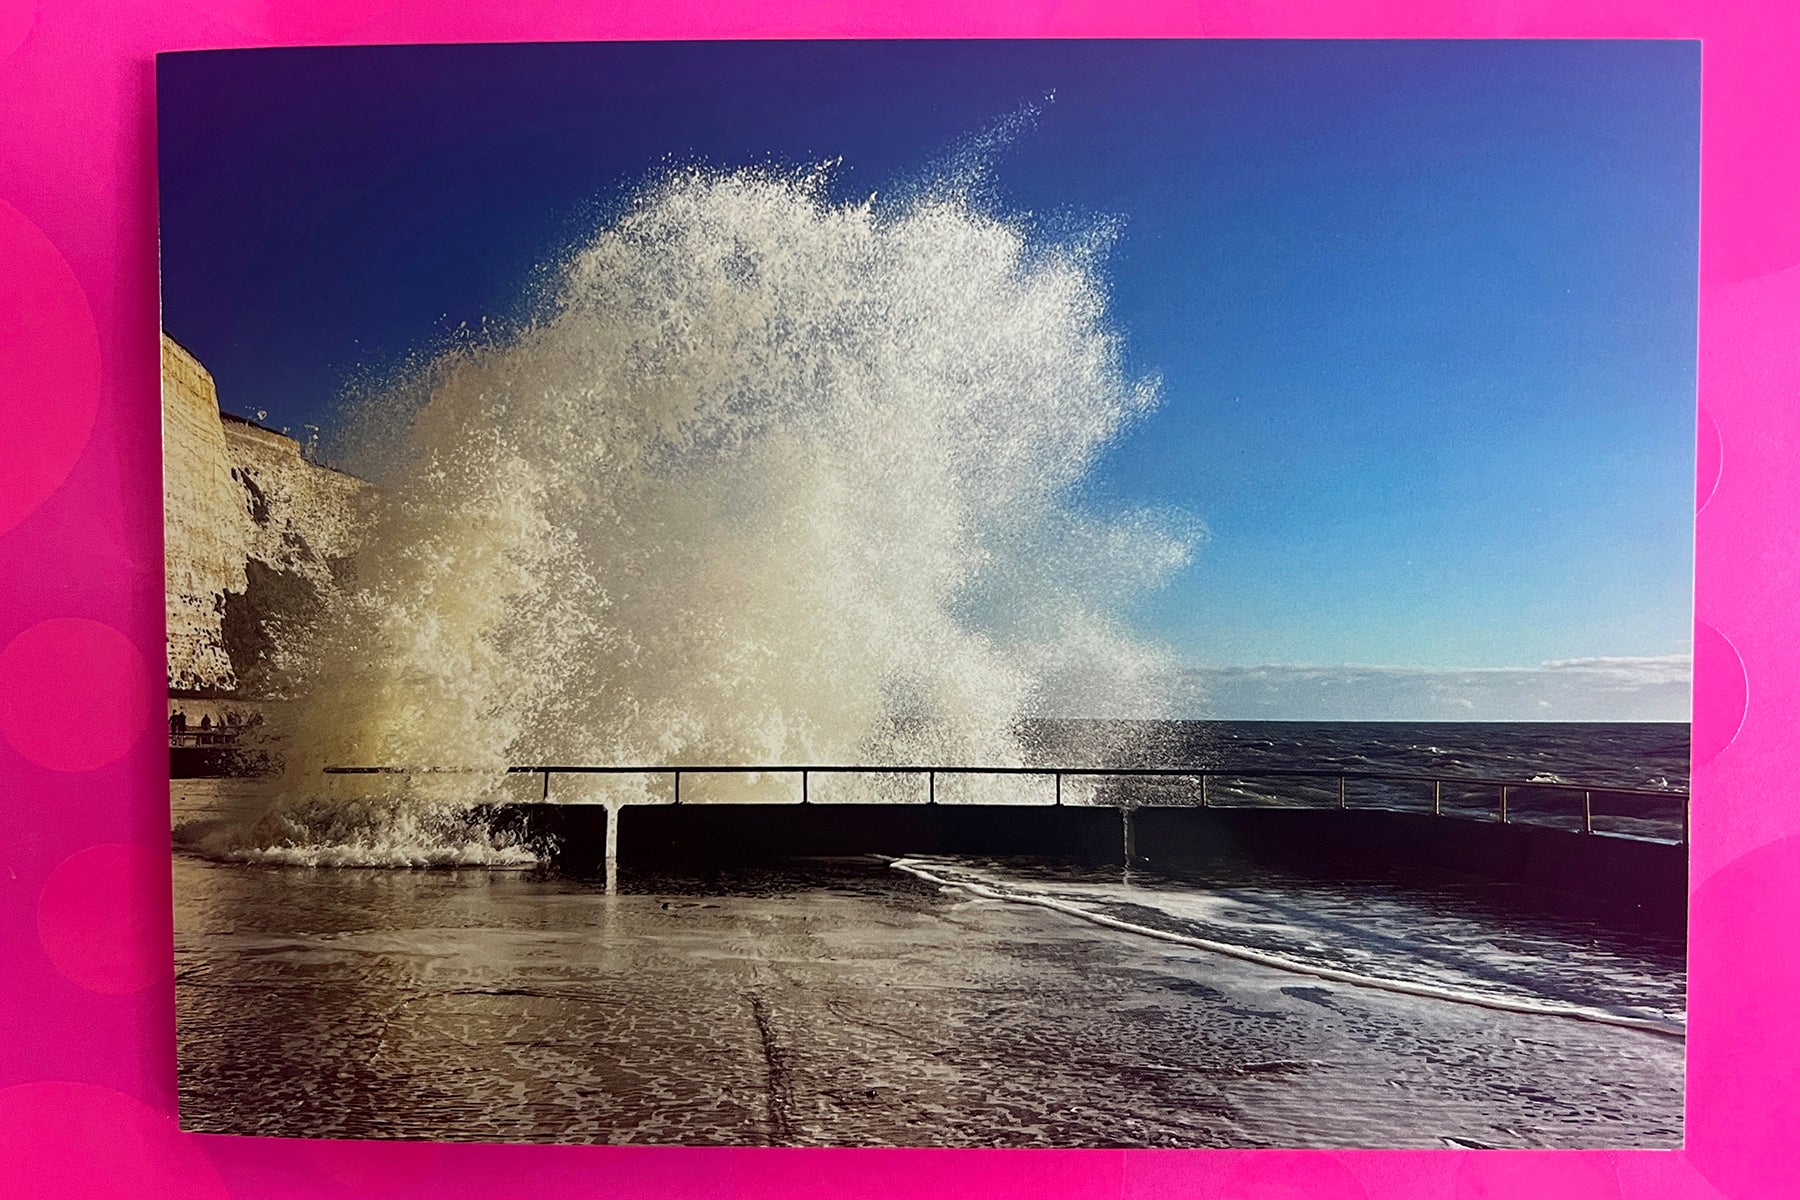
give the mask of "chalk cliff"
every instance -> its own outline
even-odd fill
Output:
[[[280,694],[284,672],[278,651],[281,627],[306,620],[330,582],[332,568],[354,550],[360,528],[365,482],[308,460],[294,438],[220,411],[215,382],[204,366],[165,333],[162,339],[162,386],[164,429],[165,554],[169,685],[172,692],[258,697]]]

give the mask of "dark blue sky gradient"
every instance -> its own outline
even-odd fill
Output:
[[[1134,369],[1163,376],[1164,404],[1101,462],[1085,503],[1181,507],[1207,521],[1213,536],[1183,579],[1141,607],[1140,622],[1200,663],[1319,662],[1479,668],[1587,656],[1685,653],[1689,632],[1699,80],[1699,44],[1638,42],[820,42],[555,45],[217,52],[158,59],[165,326],[215,372],[225,408],[291,427],[326,422],[342,388],[441,343],[457,325],[518,314],[535,274],[665,162],[799,164],[843,157],[834,187],[844,198],[901,194],[971,137],[1033,102],[1040,116],[994,160],[994,202],[1054,239],[1118,217],[1108,280]]]

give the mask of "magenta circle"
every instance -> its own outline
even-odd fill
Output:
[[[55,618],[26,628],[0,651],[0,734],[24,758],[55,771],[83,771],[105,766],[124,756],[149,726],[154,695],[151,673],[139,651],[117,628],[86,618]]]
[[[81,1083],[46,1080],[0,1089],[0,1166],[6,1195],[57,1200],[227,1200],[228,1191],[197,1137],[179,1132],[172,1117],[118,1091]]]
[[[1695,484],[1696,488],[1696,512],[1703,510],[1717,489],[1722,470],[1722,441],[1717,425],[1705,408],[1698,409]]]
[[[1694,767],[1704,765],[1728,747],[1736,737],[1746,715],[1748,686],[1742,659],[1733,645],[1715,629],[1703,622],[1696,622],[1694,638],[1694,692],[1692,722],[1692,755]]]
[[[38,5],[32,0],[0,0],[0,60],[5,58],[20,48],[33,28],[38,12]]]
[[[172,973],[172,950],[169,920],[168,856],[132,845],[102,844],[77,852],[55,867],[38,896],[37,929],[44,951],[58,971],[76,985],[101,994],[122,995],[140,991],[167,978]]]
[[[0,439],[0,535],[13,528],[62,485],[88,442],[97,414],[101,380],[100,343],[94,317],[84,292],[69,264],[37,226],[12,206],[0,200],[0,263],[5,264],[6,287],[0,290],[0,401],[6,414],[6,436]]]
[[[1800,5],[1777,3],[1695,5],[1705,20],[1693,32],[1705,34],[1704,129],[1701,148],[1705,195],[1701,208],[1702,234],[1701,270],[1708,280],[1743,280],[1772,275],[1800,263],[1800,208],[1781,199],[1800,193],[1800,92],[1792,59],[1800,28]]]

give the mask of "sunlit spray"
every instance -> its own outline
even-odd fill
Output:
[[[318,622],[289,653],[305,670],[287,734],[285,796],[316,800],[328,763],[455,767],[461,774],[353,780],[358,793],[420,805],[463,803],[490,793],[508,764],[1019,764],[1029,759],[1031,718],[1166,716],[1172,661],[1129,627],[1126,606],[1188,563],[1193,537],[1166,513],[1095,513],[1076,494],[1106,444],[1157,403],[1158,382],[1129,375],[1107,313],[1096,245],[1046,246],[947,187],[895,208],[831,202],[826,173],[679,172],[650,186],[560,268],[536,317],[515,330],[451,348],[422,369],[409,425],[387,445],[368,534]],[[593,783],[609,799],[647,798],[667,781],[635,776]]]

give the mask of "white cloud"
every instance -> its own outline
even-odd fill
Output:
[[[1447,669],[1373,666],[1277,665],[1193,668],[1184,672],[1178,707],[1184,716],[1229,719],[1352,720],[1437,720],[1686,721],[1690,711],[1691,657],[1683,655],[1643,657],[1595,657],[1549,661],[1534,667]]]

